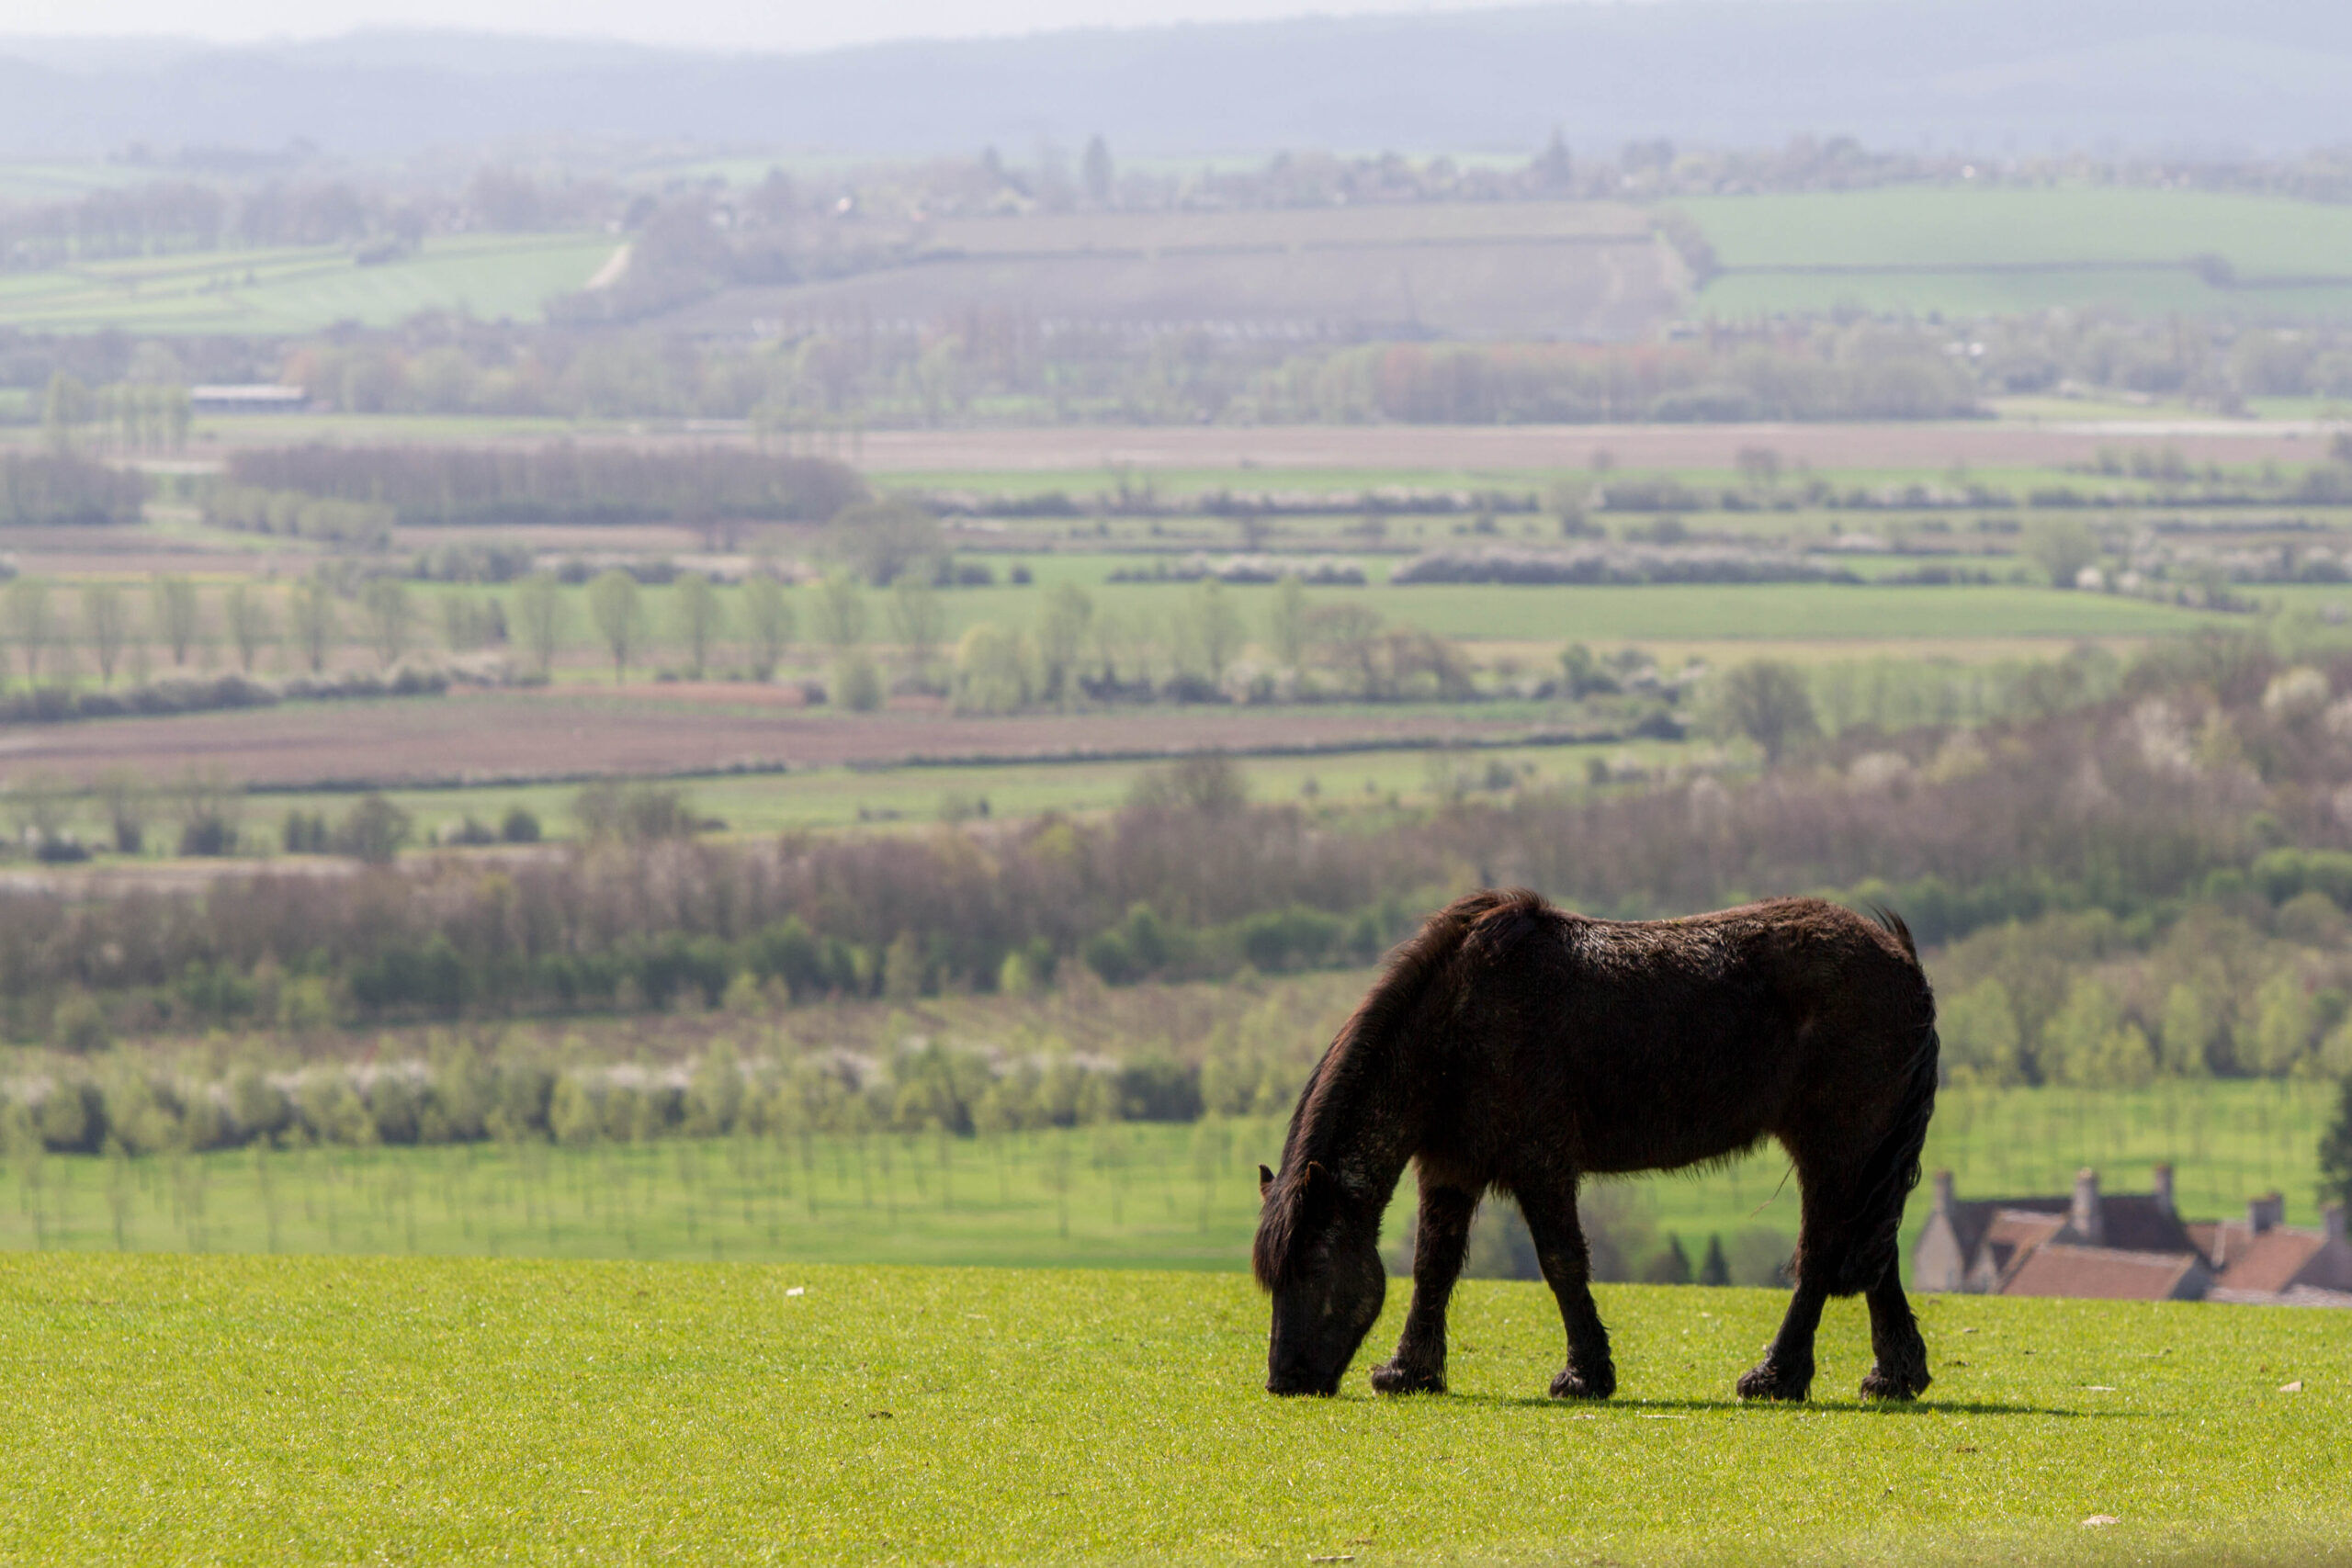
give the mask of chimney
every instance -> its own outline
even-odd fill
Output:
[[[2167,1217],[2177,1217],[2177,1212],[2175,1200],[2174,1168],[2168,1163],[2158,1163],[2153,1168],[2153,1193],[2157,1206]]]
[[[2329,1243],[2340,1245],[2346,1241],[2346,1205],[2339,1201],[2327,1204],[2323,1208],[2323,1224],[2326,1239]]]
[[[1935,1213],[1949,1214],[1954,1204],[1954,1179],[1951,1170],[1942,1169],[1933,1173],[1933,1207]]]
[[[2098,1247],[2104,1243],[2104,1224],[2096,1170],[2086,1168],[2078,1171],[2075,1184],[2069,1224],[2081,1243]]]
[[[2251,1235],[2259,1235],[2280,1224],[2283,1219],[2283,1196],[2275,1191],[2248,1201],[2246,1226]]]

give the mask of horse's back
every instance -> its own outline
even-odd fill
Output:
[[[1785,899],[1668,921],[1611,922],[1562,914],[1550,940],[1488,980],[1493,1008],[1470,1007],[1464,1020],[1482,1016],[1506,1038],[1461,1043],[1484,1057],[1496,1078],[1483,1098],[1534,1140],[1564,1147],[1581,1168],[1601,1172],[1671,1168],[1732,1155],[1813,1118],[1823,1101],[1877,1099],[1876,1085],[1898,1080],[1933,1013],[1925,980],[1904,936],[1837,906],[1813,899]]]

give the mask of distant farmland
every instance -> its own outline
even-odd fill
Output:
[[[804,286],[732,289],[675,313],[668,322],[696,333],[752,330],[771,333],[860,322],[925,322],[977,311],[1002,312],[1114,331],[1205,330],[1235,335],[1315,338],[1379,335],[1623,340],[1643,338],[1679,310],[1685,285],[1679,259],[1653,235],[1645,212],[1619,203],[1403,204],[1378,208],[956,220],[897,239],[912,246],[907,263]]]
[[[554,235],[470,235],[432,240],[415,255],[363,267],[345,249],[331,246],[212,251],[0,276],[0,323],[27,330],[76,332],[112,329],[151,333],[303,333],[345,321],[387,327],[427,310],[462,310],[481,320],[538,321],[548,297],[581,288],[615,250],[611,238],[558,233]]]
[[[1984,189],[1908,187],[1860,192],[1712,197],[1679,201],[1712,243],[1722,270],[1698,298],[1702,311],[1723,318],[1827,310],[1843,305],[1889,311],[2007,312],[2065,306],[2109,305],[2149,315],[2173,311],[2259,319],[2352,316],[2352,209],[2275,197],[2117,188]]]

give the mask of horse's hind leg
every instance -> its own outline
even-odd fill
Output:
[[[1446,1341],[1445,1316],[1450,1295],[1463,1267],[1477,1197],[1470,1191],[1430,1180],[1424,1173],[1414,1252],[1414,1292],[1406,1324],[1393,1358],[1371,1372],[1371,1386],[1382,1393],[1440,1393],[1445,1392]]]
[[[1827,1170],[1799,1155],[1797,1162],[1803,1198],[1796,1286],[1782,1324],[1761,1362],[1738,1380],[1737,1390],[1743,1399],[1805,1400],[1815,1373],[1815,1339],[1826,1299],[1857,1292],[1875,1225],[1852,1177],[1833,1168]],[[1909,1398],[1927,1386],[1926,1351],[1899,1280],[1899,1266],[1890,1256],[1867,1291],[1877,1367],[1861,1386],[1865,1396]]]
[[[1567,1337],[1566,1364],[1549,1387],[1554,1397],[1607,1399],[1615,1393],[1616,1380],[1607,1335],[1589,1291],[1589,1255],[1577,1211],[1575,1178],[1555,1183],[1523,1181],[1516,1193],[1537,1252],[1539,1263],[1559,1305]]]
[[[1875,1366],[1860,1383],[1860,1393],[1867,1398],[1909,1400],[1925,1391],[1931,1382],[1924,1342],[1899,1280],[1899,1266],[1891,1264],[1879,1282],[1867,1292]]]

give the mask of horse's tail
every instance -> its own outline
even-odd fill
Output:
[[[1515,890],[1472,893],[1429,917],[1417,932],[1392,951],[1385,972],[1339,1032],[1301,1090],[1286,1135],[1280,1178],[1266,1183],[1265,1201],[1252,1252],[1253,1271],[1262,1288],[1276,1290],[1288,1272],[1305,1197],[1302,1178],[1309,1160],[1329,1157],[1323,1151],[1338,1111],[1394,1061],[1391,1044],[1402,1026],[1459,957],[1487,964],[1505,954],[1541,923],[1546,906],[1532,890]]]
[[[1915,1026],[1915,1043],[1900,1098],[1884,1134],[1863,1165],[1857,1186],[1857,1212],[1862,1227],[1845,1255],[1831,1291],[1843,1296],[1869,1290],[1878,1284],[1897,1263],[1899,1232],[1905,1201],[1921,1178],[1920,1157],[1933,1110],[1939,1074],[1939,1043],[1934,1023],[1932,997],[1920,978],[1926,1017]],[[1896,933],[1908,947],[1908,934],[1896,920]]]

